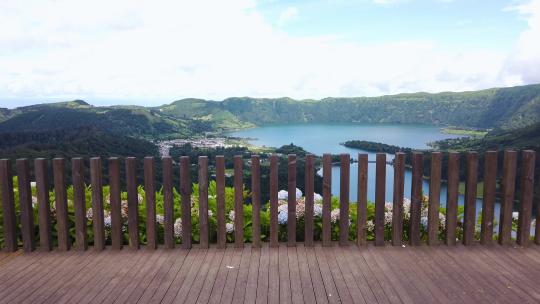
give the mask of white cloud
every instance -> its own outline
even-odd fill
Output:
[[[73,98],[117,100],[132,103],[162,103],[185,97],[221,99],[231,96],[318,98],[330,96],[350,96],[375,95],[417,91],[470,90],[498,86],[521,84],[536,79],[537,73],[529,63],[538,59],[538,42],[533,37],[538,31],[537,14],[529,14],[529,30],[523,33],[514,55],[498,51],[475,49],[449,50],[428,41],[396,41],[392,43],[367,44],[361,41],[352,42],[326,36],[292,36],[275,27],[259,13],[255,2],[241,0],[219,1],[204,0],[196,1],[111,1],[99,0],[90,2],[69,0],[47,1],[0,1],[0,98],[53,98],[64,99]]]
[[[279,17],[278,24],[280,25],[284,25],[294,19],[297,18],[298,14],[298,12],[297,8],[293,7],[287,7],[286,9],[282,11]]]
[[[516,11],[522,16],[527,19],[528,27],[520,36],[517,44],[512,52],[508,57],[504,65],[503,73],[507,75],[512,75],[517,78],[519,82],[530,83],[540,82],[540,0],[534,0],[527,3],[507,8],[506,11]]]

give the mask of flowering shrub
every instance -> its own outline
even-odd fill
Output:
[[[279,232],[278,237],[280,241],[287,241],[288,203],[288,191],[280,190],[278,196],[278,214]],[[210,181],[208,192],[210,242],[217,242],[217,217],[216,186],[215,181]],[[233,242],[235,229],[234,220],[236,215],[234,211],[234,189],[226,186],[225,193],[226,223],[227,242]],[[296,238],[299,242],[304,240],[305,215],[305,198],[300,190],[296,188]],[[198,185],[194,183],[192,191],[191,206],[192,238],[194,242],[199,242],[199,210]],[[314,240],[322,240],[322,198],[320,194],[314,193],[314,204],[313,208],[314,222]],[[156,217],[158,241],[163,244],[164,232],[164,206],[162,189],[156,193]],[[141,242],[146,242],[146,206],[144,188],[138,187],[139,215],[139,230]],[[343,218],[340,213],[338,198],[332,196],[330,217],[331,221],[331,235],[333,240],[337,240],[339,236],[339,223]],[[104,200],[104,219],[107,242],[110,243],[112,221],[110,211],[110,190],[108,186],[103,186]],[[177,241],[181,242],[182,225],[179,193],[174,188],[174,235]],[[261,236],[264,242],[269,240],[270,227],[270,204],[264,204],[261,211]],[[252,206],[244,203],[244,224],[243,228],[245,240],[249,242],[252,238]],[[128,223],[127,192],[121,192],[121,216],[123,225],[124,243],[128,242]],[[67,189],[69,229],[72,241],[75,241],[73,194],[73,190],[71,186]],[[91,187],[86,187],[87,227],[88,239],[91,244],[93,238],[92,224],[93,212],[91,205]],[[385,205],[384,223],[385,239],[391,239],[392,215],[393,204],[388,201]],[[403,239],[407,241],[409,228],[411,203],[409,199],[404,199],[403,206]],[[427,222],[428,198],[424,196],[421,203],[421,225],[420,229],[422,239],[427,239]],[[367,240],[374,240],[374,204],[370,202],[367,207]],[[349,239],[354,240],[356,236],[357,205],[351,202],[349,218]],[[39,241],[38,210],[35,184],[32,184],[32,203],[34,211],[35,233],[36,241]],[[51,205],[51,216],[53,235],[56,235],[56,217],[54,191],[49,194]],[[439,209],[439,239],[444,238],[446,220],[444,207]],[[463,207],[458,207],[458,225],[457,235],[460,239],[462,235],[462,227]],[[14,178],[15,204],[18,219],[20,214],[17,179]],[[513,213],[513,229],[517,229],[517,213]],[[3,227],[0,226],[0,243],[3,244]],[[248,191],[244,191],[243,195],[245,200],[251,195]],[[480,217],[477,226],[479,232]]]

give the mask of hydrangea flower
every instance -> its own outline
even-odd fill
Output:
[[[279,212],[278,215],[278,223],[282,225],[287,223],[288,217],[288,213],[286,212]]]
[[[392,222],[392,217],[393,215],[391,211],[388,211],[384,213],[384,224],[386,225],[390,225]]]
[[[404,198],[403,201],[403,212],[404,218],[409,219],[410,217],[411,200],[407,198]]]
[[[164,223],[164,216],[161,214],[157,214],[156,217],[156,222],[161,225],[165,224]]]
[[[336,223],[340,218],[340,211],[339,209],[336,209],[332,210],[330,215],[331,217],[331,221],[332,223]]]
[[[86,216],[88,220],[92,220],[93,218],[93,211],[91,207],[89,208],[88,208],[86,212]]]
[[[439,224],[440,228],[443,228],[443,230],[446,226],[446,218],[445,214],[444,214],[440,212],[439,213]]]
[[[374,231],[375,227],[373,220],[368,220],[366,224],[367,231],[371,232]]]
[[[181,238],[182,234],[182,222],[181,218],[177,218],[174,224],[174,233],[175,237],[180,238]]]
[[[235,217],[235,213],[234,210],[231,210],[229,213],[229,219],[234,222]]]
[[[514,220],[518,220],[519,216],[519,212],[513,212],[512,215],[512,219]]]
[[[322,215],[322,209],[323,209],[321,204],[314,204],[314,209],[313,207],[314,215],[314,216],[321,217]]]
[[[392,212],[393,208],[393,203],[391,202],[385,202],[385,211],[390,212]]]
[[[208,212],[208,216],[211,217],[213,216],[213,214],[212,210],[209,209]]]
[[[323,198],[320,194],[316,193],[314,193],[314,202],[320,202],[324,199]]]
[[[226,223],[225,227],[226,233],[230,233],[234,232],[234,224],[232,223]]]
[[[110,229],[112,226],[112,219],[110,215],[104,217],[104,224],[105,228]]]
[[[287,200],[288,196],[288,191],[284,190],[280,190],[278,193],[278,200]]]
[[[305,205],[303,201],[301,202],[297,202],[296,209],[296,215],[297,219],[302,218],[305,214]]]
[[[425,229],[427,229],[428,225],[428,220],[427,216],[422,216],[420,220],[421,224],[424,228]]]
[[[32,196],[31,199],[33,208],[34,206],[35,208],[38,204],[38,200],[36,196]]]

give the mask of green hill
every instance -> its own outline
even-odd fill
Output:
[[[238,98],[230,98],[220,101],[193,99],[180,100],[158,108],[164,113],[181,118],[196,118],[211,121],[214,125],[226,128],[277,123],[340,122],[376,123],[420,123],[436,125],[446,125],[479,128],[497,128],[508,129],[524,127],[540,121],[540,84],[507,88],[499,88],[467,92],[445,92],[436,94],[424,93],[401,94],[377,97],[327,98],[320,100],[295,100],[288,98],[267,99],[246,97]]]

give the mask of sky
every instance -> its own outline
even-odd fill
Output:
[[[99,0],[89,1],[67,0],[0,0],[0,107],[11,108],[30,104],[81,99],[95,105],[128,104],[155,106],[190,97],[219,100],[234,96],[311,98],[365,96],[374,96],[407,92],[462,91],[540,83],[540,0],[312,0],[308,1],[250,0],[199,0],[195,1],[167,0],[144,1],[136,0]]]

